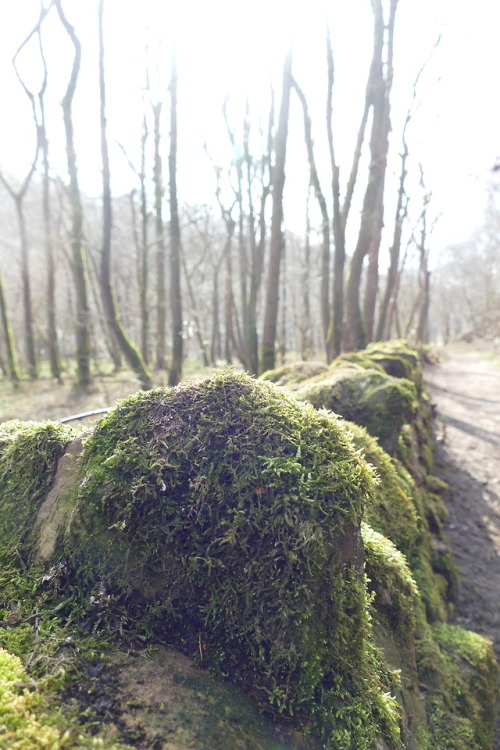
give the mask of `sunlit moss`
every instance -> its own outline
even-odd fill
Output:
[[[378,732],[397,736],[392,714],[383,714],[390,701],[378,697],[378,678],[366,656],[367,618],[358,529],[364,506],[373,488],[372,470],[353,447],[351,436],[336,416],[301,402],[274,386],[227,370],[201,382],[139,394],[120,403],[96,428],[86,444],[81,467],[82,480],[70,533],[66,535],[65,552],[83,586],[97,585],[109,592],[126,591],[134,602],[142,598],[153,621],[151,626],[188,655],[198,656],[200,636],[204,644],[204,664],[247,689],[263,708],[293,717],[323,739],[327,748],[370,748]]]

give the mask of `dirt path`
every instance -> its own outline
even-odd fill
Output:
[[[481,355],[469,353],[450,353],[443,362],[428,369],[426,375],[430,395],[437,408],[437,473],[453,488],[448,498],[449,516],[447,534],[452,544],[454,557],[461,571],[461,585],[454,618],[455,622],[491,638],[500,660],[500,367]],[[500,750],[500,725],[498,725],[494,748]]]

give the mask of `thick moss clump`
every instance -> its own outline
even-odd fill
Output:
[[[322,375],[328,371],[328,366],[321,362],[301,361],[293,363],[287,364],[273,370],[266,371],[261,377],[262,380],[268,381],[283,386],[293,387],[306,380]]]
[[[377,440],[370,435],[365,429],[351,422],[346,422],[346,426],[353,436],[355,445],[365,458],[376,470],[378,480],[373,494],[365,509],[364,519],[372,528],[391,540],[401,552],[409,557],[422,537],[421,521],[413,499],[414,485],[411,478],[400,465],[381,448]]]
[[[30,548],[33,525],[38,509],[52,482],[56,469],[58,460],[68,442],[77,432],[73,429],[60,423],[46,422],[42,423],[30,422],[22,422],[16,420],[0,424],[0,514],[2,529],[0,540],[0,560],[14,553],[24,556]]]
[[[372,470],[353,448],[351,437],[337,417],[301,403],[275,386],[227,371],[201,382],[136,395],[123,402],[98,425],[86,444],[81,467],[81,479],[71,527],[60,547],[81,586],[94,590],[94,598],[128,593],[131,604],[143,601],[151,627],[189,656],[203,654],[203,663],[243,687],[266,709],[291,716],[331,749],[371,748],[377,736],[384,736],[391,747],[398,747],[397,712],[390,696],[386,675],[371,650],[359,528],[365,502],[373,489]]]
[[[429,730],[432,746],[450,750],[489,750],[492,745],[496,714],[495,708],[498,695],[498,666],[494,656],[491,642],[485,637],[453,625],[441,624],[431,627],[421,621],[418,627],[419,634],[416,641],[417,661],[421,683],[426,692],[426,703],[429,716]]]
[[[417,405],[417,393],[412,381],[392,377],[379,369],[368,369],[357,364],[345,363],[341,366],[332,366],[327,373],[308,382],[304,382],[296,392],[299,398],[310,403],[317,408],[326,408],[353,422],[366,427],[370,434],[378,438],[383,448],[392,455],[396,452],[400,433],[403,425],[411,421]]]

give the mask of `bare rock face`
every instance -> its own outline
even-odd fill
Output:
[[[43,565],[47,563],[54,557],[58,540],[68,526],[73,508],[71,498],[78,479],[78,468],[77,459],[82,454],[84,437],[83,433],[68,443],[63,454],[58,462],[54,481],[51,487],[38,511],[34,526],[35,541],[33,551],[33,560],[36,565]]]

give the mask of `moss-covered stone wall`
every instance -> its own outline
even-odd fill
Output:
[[[6,530],[0,541],[4,576],[0,585],[0,644],[48,676],[49,695],[76,694],[67,684],[79,684],[80,657],[103,660],[102,643],[111,654],[125,648],[157,649],[163,643],[188,657],[196,669],[208,670],[214,681],[227,680],[271,723],[261,736],[274,737],[275,750],[396,750],[435,747],[489,749],[495,709],[496,667],[488,641],[446,623],[456,579],[442,527],[445,514],[441,485],[432,475],[431,407],[423,388],[419,354],[401,341],[342,356],[332,366],[301,364],[267,374],[259,381],[230,370],[170,390],[153,390],[126,399],[84,436],[54,423],[0,425],[0,522]],[[93,743],[130,740],[117,720],[111,734],[105,720],[92,719]],[[238,735],[241,747],[260,749],[258,732],[250,723]],[[54,679],[62,649],[66,665],[64,675]],[[173,741],[163,723],[155,741]],[[80,747],[73,733],[60,747]],[[189,746],[212,749],[191,737]],[[213,748],[225,745],[216,731]]]
[[[432,407],[423,385],[423,373],[420,353],[402,341],[371,345],[364,351],[342,355],[329,367],[308,377],[300,362],[268,373],[262,377],[279,384],[319,408],[333,408],[346,419],[345,428],[351,432],[356,446],[376,471],[379,483],[365,509],[363,535],[368,586],[373,596],[373,626],[375,637],[389,664],[400,669],[402,678],[398,696],[403,713],[402,732],[406,746],[412,748],[440,747],[456,750],[491,747],[497,691],[496,680],[497,668],[490,643],[480,636],[446,624],[457,588],[457,576],[444,532],[446,509],[442,497],[446,487],[433,473]],[[479,695],[473,684],[478,678],[486,688],[487,696]],[[463,660],[469,642],[468,661]]]

